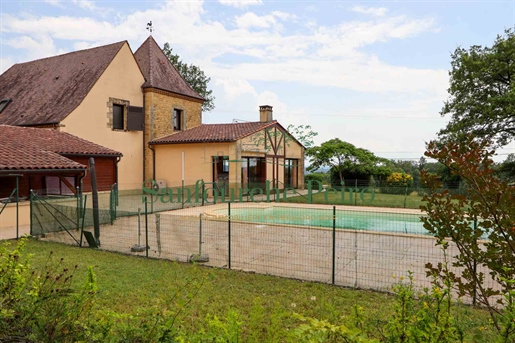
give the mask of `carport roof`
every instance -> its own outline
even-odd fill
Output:
[[[122,156],[121,153],[58,130],[21,127],[17,127],[4,125],[0,125],[0,172],[5,171],[64,169],[82,170],[87,169],[87,167],[64,156],[76,155],[87,156],[95,155],[110,156],[115,157]]]

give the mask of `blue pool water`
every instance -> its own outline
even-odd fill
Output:
[[[336,210],[336,228],[349,229],[416,234],[429,234],[424,228],[419,215],[414,214],[377,212],[344,210]],[[231,220],[237,221],[295,225],[333,228],[333,209],[327,209],[295,208],[282,207],[278,207],[256,208],[235,208],[231,209]],[[213,211],[218,215],[228,215],[227,209]]]

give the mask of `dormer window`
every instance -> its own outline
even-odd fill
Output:
[[[0,100],[0,113],[6,108],[11,101],[11,99],[4,99]]]

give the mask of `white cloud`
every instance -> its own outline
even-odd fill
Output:
[[[244,29],[248,29],[252,27],[267,28],[273,26],[276,22],[275,17],[271,15],[263,16],[259,16],[252,12],[248,12],[243,15],[236,17],[236,24],[239,28]]]
[[[286,21],[291,20],[296,18],[296,16],[289,13],[279,11],[275,11],[268,15],[259,16],[252,12],[248,12],[240,16],[236,16],[236,24],[238,28],[243,29],[249,29],[253,27],[260,28],[269,28],[273,27],[277,30],[283,27],[278,24],[278,20]]]
[[[73,3],[84,9],[92,10],[96,10],[97,8],[94,1],[88,0],[73,0]]]
[[[353,53],[358,49],[364,46],[379,42],[385,42],[393,38],[400,39],[411,37],[423,32],[431,31],[435,31],[436,22],[431,18],[417,19],[412,19],[401,16],[386,18],[376,21],[353,21],[330,27],[325,26],[319,27],[316,31],[317,40],[322,44],[317,53],[322,57],[336,57]]]
[[[249,63],[240,64],[222,72],[219,76],[228,74],[250,80],[265,80],[271,82],[285,82],[300,83],[308,85],[333,87],[364,92],[404,92],[408,93],[427,92],[445,94],[445,90],[448,84],[448,74],[446,70],[416,69],[388,65],[379,61],[372,59],[360,61],[347,60],[337,61],[321,61],[317,59],[293,59],[274,63],[270,62],[257,64]]]
[[[59,53],[59,51],[56,47],[53,40],[50,36],[43,34],[36,36],[22,36],[15,39],[6,40],[5,44],[12,47],[16,49],[24,49],[28,52],[26,54],[29,60],[40,58],[47,57],[55,55]]]
[[[247,80],[241,79],[237,79],[217,78],[214,84],[223,86],[225,93],[229,100],[233,100],[243,95],[248,94],[252,95],[257,96],[257,93]]]
[[[239,8],[243,8],[249,6],[260,5],[264,2],[261,0],[217,0],[222,4],[228,6]]]
[[[369,7],[359,6],[355,6],[350,9],[351,11],[359,13],[368,14],[374,16],[383,16],[387,13],[387,9],[383,7]]]
[[[447,88],[447,72],[443,70],[417,69],[390,65],[363,51],[362,47],[380,42],[411,37],[423,32],[434,31],[437,24],[430,18],[415,19],[403,16],[383,17],[368,21],[354,21],[327,26],[316,26],[314,22],[310,28],[305,28],[305,21],[298,20],[299,31],[285,32],[275,29],[284,21],[296,22],[297,18],[289,13],[276,11],[260,16],[250,12],[233,18],[239,25],[235,30],[220,22],[204,19],[204,3],[200,1],[170,1],[148,9],[134,12],[109,21],[87,17],[55,16],[25,16],[3,13],[0,18],[3,22],[2,31],[15,38],[9,39],[8,45],[28,51],[17,55],[32,59],[57,54],[55,39],[70,41],[70,49],[81,49],[128,39],[134,51],[148,35],[145,25],[151,17],[155,27],[154,37],[161,45],[168,41],[183,60],[199,65],[229,98],[236,98],[242,94],[256,96],[249,80],[273,82],[284,82],[349,89],[362,92],[440,93]],[[229,54],[247,57],[245,64],[234,58],[231,62],[212,62],[217,58]],[[256,31],[255,27],[264,28]]]
[[[282,20],[286,21],[288,20],[292,20],[297,18],[297,16],[293,14],[281,11],[273,11],[271,14],[275,17]]]

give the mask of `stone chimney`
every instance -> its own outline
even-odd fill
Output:
[[[269,122],[273,121],[273,111],[272,109],[273,107],[269,105],[264,105],[259,107],[260,113],[260,122]]]

